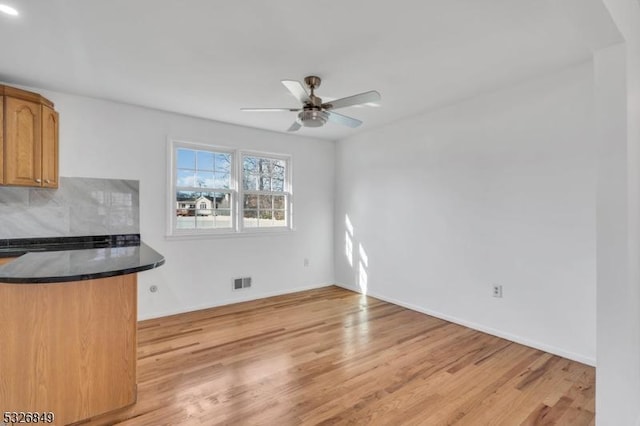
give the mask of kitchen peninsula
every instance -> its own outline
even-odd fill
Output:
[[[54,424],[69,424],[133,404],[136,400],[137,273],[160,266],[165,262],[161,255],[140,241],[139,234],[105,236],[16,239],[0,240],[0,299],[4,303],[0,313],[0,406],[5,411],[19,412],[54,413]]]

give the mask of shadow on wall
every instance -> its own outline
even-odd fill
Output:
[[[345,256],[355,275],[355,281],[358,285],[360,292],[365,295],[367,294],[368,286],[368,257],[362,244],[358,244],[358,251],[355,253],[354,234],[354,227],[347,213],[345,216]],[[357,268],[353,265],[357,263]],[[354,254],[356,256],[354,260]]]

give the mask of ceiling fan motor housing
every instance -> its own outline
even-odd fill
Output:
[[[324,111],[307,109],[302,111],[298,114],[298,117],[303,126],[308,127],[321,127],[327,122],[328,118],[328,114]]]

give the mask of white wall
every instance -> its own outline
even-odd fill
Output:
[[[366,268],[368,293],[428,313],[591,364],[595,362],[596,291],[595,248],[595,206],[596,164],[593,116],[593,72],[591,63],[576,66],[546,77],[425,114],[338,142],[337,150],[336,251],[336,281],[350,288],[358,288],[359,244],[363,247],[369,262]],[[345,214],[354,226],[354,267],[350,266],[345,257]],[[504,298],[491,297],[491,284],[503,284]]]
[[[598,254],[597,327],[596,412],[598,425],[611,426],[640,424],[640,198],[640,3],[636,0],[602,0],[624,40],[621,44],[595,53],[596,106],[599,135],[599,168],[598,183],[597,248]]]
[[[165,256],[167,264],[157,269],[139,274],[139,319],[149,318],[227,303],[326,285],[333,283],[333,200],[335,143],[241,127],[138,107],[37,89],[33,89],[52,99],[60,113],[60,175],[65,176],[135,179],[140,181],[140,222],[142,240]],[[165,239],[167,194],[166,175],[167,135],[204,143],[292,155],[293,169],[295,231],[289,234],[266,236],[215,238],[177,241]],[[237,292],[231,291],[231,278],[240,276],[253,276],[253,289]],[[152,295],[147,289],[154,283],[160,291]],[[307,268],[302,264],[305,257],[311,261]]]
[[[633,377],[637,375],[638,360],[633,345],[634,332],[638,327],[633,315],[635,302],[632,297],[633,291],[629,285],[631,260],[629,249],[629,219],[628,178],[629,168],[627,162],[628,153],[626,123],[626,71],[625,46],[622,44],[598,51],[594,57],[595,68],[596,110],[599,140],[599,167],[597,217],[597,243],[598,299],[597,310],[598,324],[597,383],[598,397],[596,410],[600,424],[633,424],[628,421],[634,415],[635,408],[627,398],[635,393]]]

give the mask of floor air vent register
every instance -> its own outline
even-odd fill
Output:
[[[246,289],[251,287],[252,281],[251,277],[244,277],[242,278],[237,278],[233,279],[233,290],[239,290]]]

